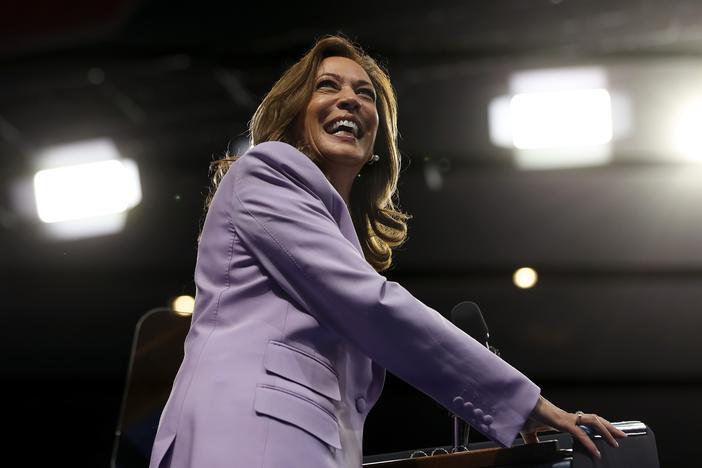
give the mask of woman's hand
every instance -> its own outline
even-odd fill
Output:
[[[624,432],[616,428],[608,421],[594,414],[585,414],[581,413],[575,414],[566,412],[541,396],[521,431],[525,443],[533,443],[538,442],[537,432],[554,429],[569,433],[575,438],[595,457],[601,458],[600,452],[585,431],[577,426],[581,424],[590,426],[601,435],[613,447],[619,446],[615,438],[622,438],[627,436]]]

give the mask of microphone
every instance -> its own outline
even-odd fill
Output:
[[[469,335],[477,341],[485,345],[490,351],[499,356],[499,350],[489,344],[490,335],[489,330],[481,311],[476,303],[469,301],[465,301],[455,305],[450,314],[452,322],[460,329]]]

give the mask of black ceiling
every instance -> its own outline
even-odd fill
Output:
[[[0,152],[4,159],[33,146],[108,131],[122,141],[152,139],[154,144],[168,145],[172,135],[188,130],[188,138],[179,142],[201,149],[204,138],[225,131],[231,135],[243,130],[253,107],[281,70],[309,47],[315,37],[340,31],[357,40],[388,66],[401,95],[404,87],[445,74],[470,77],[472,73],[517,66],[521,63],[611,59],[615,57],[643,57],[697,55],[702,51],[702,5],[692,0],[668,2],[637,0],[600,1],[506,0],[487,2],[444,1],[427,2],[363,2],[346,9],[328,2],[189,2],[113,0],[99,3],[75,0],[67,2],[34,1],[11,6],[0,21]]]

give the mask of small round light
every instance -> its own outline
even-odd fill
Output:
[[[172,303],[172,307],[173,311],[180,315],[191,315],[193,312],[195,301],[193,297],[188,295],[183,295],[175,298]]]
[[[524,267],[516,270],[513,275],[513,281],[515,286],[522,289],[526,289],[531,288],[536,284],[538,280],[538,276],[537,272],[533,269],[529,267]]]

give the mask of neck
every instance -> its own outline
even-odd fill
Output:
[[[324,172],[327,178],[339,194],[349,209],[350,209],[350,199],[351,189],[359,171],[354,168],[342,168],[331,172]]]

